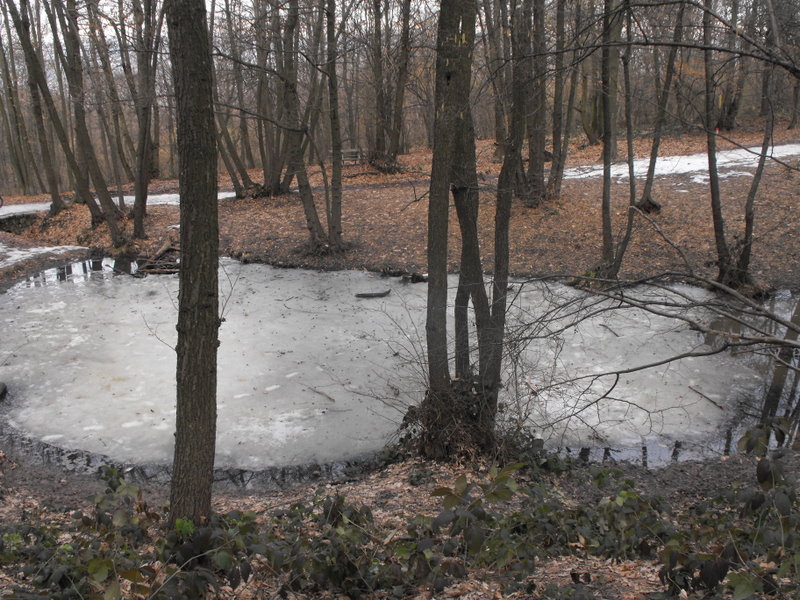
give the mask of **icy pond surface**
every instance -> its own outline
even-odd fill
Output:
[[[252,469],[354,460],[379,450],[395,430],[407,405],[420,399],[424,385],[421,364],[426,286],[362,272],[320,273],[222,261],[220,275],[224,322],[220,331],[217,466]],[[0,295],[3,337],[0,346],[0,379],[10,388],[4,416],[10,426],[52,445],[105,455],[116,461],[144,464],[167,464],[171,461],[174,429],[177,276],[151,276],[141,279],[115,273],[113,261],[93,261],[43,272]],[[634,310],[608,312],[562,330],[580,305],[593,313],[598,307],[583,293],[561,285],[519,285],[511,326],[532,340],[518,363],[518,386],[508,382],[504,403],[520,414],[550,446],[639,447],[644,443],[701,442],[715,436],[743,397],[751,397],[763,378],[745,360],[723,355],[688,359],[620,377],[612,392],[602,400],[615,378],[592,380],[593,376],[613,369],[657,362],[673,354],[704,350],[702,337],[679,323]],[[354,294],[392,290],[387,297],[359,299]],[[529,327],[535,316],[552,311],[549,322]],[[559,382],[577,377],[585,377],[568,385]]]

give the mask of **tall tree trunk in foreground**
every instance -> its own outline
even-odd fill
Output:
[[[218,264],[217,165],[213,101],[211,57],[204,2],[200,0],[167,0],[167,18],[176,102],[179,166],[181,249],[177,358],[177,407],[175,446],[171,489],[170,520],[172,526],[179,517],[199,524],[210,516],[215,447],[218,331],[219,327],[217,270]]]

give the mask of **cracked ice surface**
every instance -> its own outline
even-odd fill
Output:
[[[424,333],[426,285],[411,285],[362,272],[319,273],[223,261],[220,275],[225,321],[220,329],[217,465],[250,469],[348,460],[377,451],[392,434],[407,403],[422,398],[422,365],[408,357],[419,357]],[[0,294],[0,318],[4,333],[0,347],[0,378],[10,389],[9,423],[31,435],[64,448],[80,448],[126,462],[166,464],[171,460],[174,428],[177,278],[172,276],[112,276],[110,261],[102,272],[75,265],[67,282],[58,282],[54,269]],[[730,414],[727,409],[758,386],[761,376],[741,360],[726,356],[699,358],[663,365],[649,372],[625,374],[609,399],[594,403],[610,384],[607,378],[591,387],[591,394],[579,395],[585,384],[547,387],[569,377],[657,361],[669,354],[704,347],[697,334],[659,317],[632,310],[599,317],[532,342],[525,356],[521,395],[504,397],[505,404],[524,403],[537,432],[555,445],[636,445],[659,436],[680,440],[709,438]],[[581,292],[563,286],[531,286],[522,287],[510,323],[527,322],[559,302],[580,297]],[[393,292],[381,299],[356,299],[354,294],[389,289]],[[548,326],[560,329],[564,322],[560,317]],[[456,280],[451,278],[451,302]]]

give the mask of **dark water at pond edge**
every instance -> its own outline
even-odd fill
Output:
[[[739,397],[737,410],[729,412],[721,426],[702,440],[645,436],[640,444],[569,444],[569,448],[548,443],[548,448],[560,448],[561,453],[580,459],[595,461],[626,460],[655,467],[677,460],[692,460],[736,451],[736,443],[746,430],[760,422],[782,420],[789,435],[786,444],[796,443],[800,409],[800,392],[798,388],[798,350],[780,350],[773,359],[763,356],[748,358],[749,365],[763,375],[763,385],[749,397]],[[288,464],[236,467],[225,465],[218,471],[217,480],[248,487],[272,487],[292,481],[308,481],[323,478],[340,479],[350,477],[374,465],[377,448],[368,448],[348,456],[337,457],[318,451],[311,459]],[[135,475],[144,479],[167,479],[170,469],[162,462],[146,462],[138,465],[92,450],[72,449],[7,421],[8,406],[4,406],[0,434],[3,444],[27,455],[35,455],[45,462],[56,464],[68,470],[90,472],[103,464],[126,465]],[[120,281],[137,271],[139,264],[98,259],[69,265],[31,276],[20,287],[30,289],[44,289],[68,283],[78,287],[100,282],[100,289],[110,281]],[[371,291],[390,286],[388,281],[369,274],[349,274],[340,283],[320,285],[319,274],[303,272],[315,281],[303,283],[303,294],[337,307],[359,291]],[[326,396],[336,396],[337,409],[341,400],[338,394],[316,383],[304,383],[305,389],[319,392],[313,406],[302,409],[314,417],[336,408],[327,405]],[[770,301],[772,309],[800,324],[797,299],[783,294]],[[288,279],[297,273],[271,272],[269,282],[284,290],[288,289]],[[424,286],[414,286],[420,288],[404,298],[403,310],[419,309],[414,303],[424,291]],[[304,310],[303,298],[298,299],[287,292],[280,299],[293,310]],[[166,283],[158,284],[127,300],[134,303],[142,302]],[[737,323],[715,323],[715,328],[736,333]],[[363,332],[357,332],[343,343],[343,351],[358,339],[365,339]],[[281,435],[293,435],[300,431],[292,421]],[[295,380],[293,367],[285,367],[282,377]],[[319,310],[306,312],[305,321],[317,319]],[[368,333],[378,339],[387,334],[383,328]],[[315,366],[319,370],[334,372],[331,366],[321,362]],[[254,277],[251,290],[255,293],[262,282]],[[400,288],[394,281],[391,286],[395,294],[411,287]],[[777,338],[787,334],[777,327],[772,332]],[[154,281],[170,281],[170,277],[150,277]],[[366,304],[355,304],[355,312],[362,311]],[[358,386],[341,384],[340,388],[351,390]],[[362,361],[371,356],[368,352],[357,357]],[[385,427],[385,436],[391,435],[392,427]],[[329,321],[333,316],[325,315],[323,321]],[[366,406],[367,412],[376,410],[371,406]],[[342,332],[331,332],[332,338]],[[302,366],[305,360],[295,362]]]

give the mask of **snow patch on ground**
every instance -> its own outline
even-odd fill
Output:
[[[706,182],[708,177],[708,156],[704,153],[690,155],[658,157],[655,174],[661,176],[699,173],[698,178],[694,178],[694,182]],[[722,171],[721,176],[750,176],[752,173],[732,170],[737,167],[756,167],[761,150],[760,146],[733,150],[721,151],[717,153],[717,167]],[[568,179],[581,179],[603,176],[603,165],[587,165],[566,169],[563,176]],[[783,159],[800,155],[800,144],[786,144],[772,147],[767,158]],[[613,178],[626,179],[628,175],[628,166],[626,162],[617,162],[611,166],[611,174]],[[645,177],[649,164],[649,157],[634,160],[634,172],[636,177]]]
[[[30,214],[49,211],[50,203],[29,203],[25,204],[4,205],[0,210],[0,218],[8,216]],[[147,202],[148,206],[169,205],[179,205],[180,199],[178,194],[149,195]],[[229,192],[218,193],[218,199],[222,200],[234,198],[236,194]],[[123,196],[124,200],[127,206],[132,207],[135,199],[135,196]]]

